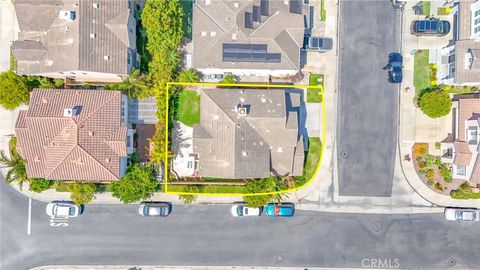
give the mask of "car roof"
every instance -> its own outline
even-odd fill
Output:
[[[69,205],[62,204],[58,204],[56,210],[56,215],[62,216],[66,216],[69,215],[70,209],[71,206]]]

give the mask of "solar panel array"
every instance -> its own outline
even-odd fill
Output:
[[[265,16],[269,16],[269,0],[261,0],[260,4],[261,14],[261,15]]]
[[[298,14],[302,14],[302,1],[304,0],[290,0],[290,12],[293,13]]]
[[[253,7],[253,21],[257,22],[261,22],[261,16],[260,7],[255,5]]]
[[[227,43],[223,43],[223,49],[222,62],[255,62],[276,63],[280,63],[281,59],[281,53],[267,53],[268,48],[266,44],[245,44]]]
[[[245,28],[248,28],[253,29],[253,13],[249,12],[245,12]]]

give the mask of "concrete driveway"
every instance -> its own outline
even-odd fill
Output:
[[[387,72],[382,68],[387,65],[389,53],[400,50],[401,14],[393,9],[390,1],[345,1],[340,1],[339,44],[339,85],[337,117],[337,151],[339,196],[364,196],[387,197],[391,196],[397,140],[398,85],[387,83]]]

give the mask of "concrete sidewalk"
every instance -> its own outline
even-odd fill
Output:
[[[331,269],[333,268],[305,267],[277,267],[255,266],[163,266],[141,265],[137,266],[121,265],[60,265],[56,266],[44,266],[32,268],[31,270],[163,270],[167,269],[178,270],[303,270],[307,269],[312,270],[318,270]],[[338,269],[361,269],[359,268],[335,268]]]

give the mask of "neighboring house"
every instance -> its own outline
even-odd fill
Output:
[[[296,74],[302,67],[302,55],[301,51],[310,9],[302,0],[248,0],[244,1],[236,0],[196,0],[193,6],[192,30],[193,48],[193,66],[204,74],[217,74],[230,73],[241,76],[264,76],[271,75],[278,76]]]
[[[132,0],[15,0],[14,3],[20,29],[18,40],[13,43],[13,53],[17,63],[17,73],[21,75],[39,75],[54,78],[66,78],[78,81],[103,82],[111,82],[120,81],[122,76],[126,76],[137,66],[136,37],[136,21],[133,15],[135,6]]]
[[[44,178],[50,180],[64,180],[98,182],[106,182],[119,179],[125,174],[127,166],[127,155],[133,152],[133,136],[134,130],[130,128],[127,122],[128,98],[119,91],[89,90],[59,89],[34,89],[31,94],[28,110],[20,111],[15,128],[17,139],[17,149],[20,155],[26,162],[27,174],[29,178]]]
[[[193,125],[193,153],[197,175],[203,177],[213,177],[235,179],[264,178],[271,175],[292,176],[302,175],[304,162],[304,147],[303,138],[299,132],[300,93],[288,93],[283,90],[267,90],[251,89],[247,90],[233,89],[205,89],[201,91],[200,106],[200,124]]]
[[[439,78],[440,83],[454,85],[469,85],[471,86],[480,84],[480,1],[476,0],[461,0],[457,2],[452,10],[453,18],[453,25],[452,30],[454,34],[453,44],[442,49],[441,54],[442,64],[447,65],[447,76],[444,78]]]
[[[470,185],[476,187],[480,187],[480,101],[480,94],[467,94],[465,95],[456,95],[453,100],[452,112],[454,123],[451,136],[441,143],[442,158],[443,162],[453,163],[453,178],[469,181]]]

